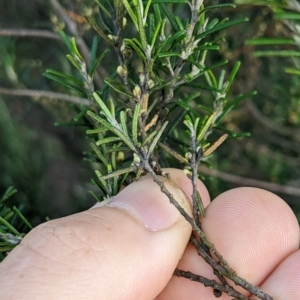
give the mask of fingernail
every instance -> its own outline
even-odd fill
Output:
[[[109,201],[106,206],[122,209],[141,221],[147,230],[156,231],[167,229],[177,222],[182,217],[174,205],[172,205],[166,195],[162,193],[159,186],[153,182],[151,178],[145,176],[138,181],[131,184],[120,192],[120,193]],[[191,207],[190,202],[184,193],[174,182],[162,177],[161,179],[165,184],[168,189],[183,208],[189,212],[191,211]]]

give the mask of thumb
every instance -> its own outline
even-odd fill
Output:
[[[131,184],[112,199],[84,212],[60,219],[51,221],[39,226],[24,239],[20,246],[16,247],[0,266],[0,277],[6,279],[0,283],[0,289],[8,296],[4,299],[39,299],[43,296],[48,299],[154,299],[168,283],[185,249],[191,233],[191,228],[188,223],[179,213],[148,175]],[[192,193],[190,180],[180,170],[165,170],[171,173],[171,181],[165,178],[161,178],[170,192],[184,209],[191,215],[191,206],[187,195]],[[198,185],[200,193],[207,206],[209,200],[207,191],[199,181]],[[17,283],[18,289],[13,288]]]

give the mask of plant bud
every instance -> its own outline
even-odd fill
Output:
[[[145,81],[145,75],[144,74],[140,74],[139,76],[140,84],[143,85]]]
[[[192,175],[192,173],[189,169],[185,168],[184,167],[183,171],[185,175],[190,176]]]
[[[141,90],[139,86],[140,85],[136,85],[133,90],[133,95],[138,99],[140,99],[141,94]]]
[[[127,20],[124,16],[123,18],[122,23],[122,28],[126,28],[125,27],[127,24]]]
[[[155,85],[153,80],[151,79],[149,79],[147,83],[148,87],[148,89],[152,89],[154,86]]]
[[[128,75],[128,71],[126,67],[118,66],[116,71],[119,76],[124,77]]]
[[[117,153],[116,161],[119,162],[123,162],[125,157],[125,155],[123,151],[121,151]]]
[[[118,41],[118,37],[116,36],[114,36],[110,34],[106,36],[115,43],[119,42]]]
[[[186,154],[185,152],[185,157],[189,162],[192,158],[192,153],[191,152],[187,152]]]

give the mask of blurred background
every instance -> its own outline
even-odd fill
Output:
[[[44,221],[47,216],[51,219],[63,216],[89,208],[95,201],[89,192],[91,178],[95,177],[92,166],[83,159],[83,151],[90,149],[83,130],[79,127],[54,126],[55,122],[70,120],[75,115],[69,101],[51,93],[72,94],[67,89],[46,78],[42,75],[48,67],[70,74],[74,71],[65,58],[67,50],[56,31],[63,29],[68,35],[76,37],[78,46],[83,53],[90,48],[94,34],[82,16],[94,10],[96,6],[89,0],[30,0],[26,1],[14,0],[1,0],[0,5],[0,195],[12,184],[19,192],[9,201],[19,208],[34,225]],[[226,37],[226,41],[220,44],[222,50],[210,59],[228,59],[229,63],[224,67],[230,72],[236,61],[241,61],[242,65],[231,90],[232,96],[257,90],[257,95],[242,102],[223,120],[223,126],[237,133],[250,132],[252,137],[227,140],[218,150],[211,159],[212,169],[204,167],[200,169],[212,198],[224,191],[239,186],[254,186],[267,189],[277,194],[286,201],[300,219],[300,77],[285,73],[284,68],[298,66],[299,62],[296,58],[284,57],[254,57],[253,52],[259,47],[244,44],[247,39],[262,37],[292,37],[293,32],[281,21],[274,18],[273,10],[266,6],[238,5],[236,9],[228,8],[216,10],[209,14],[212,18],[228,18],[249,17],[249,22],[243,23],[216,34],[216,38]],[[111,71],[111,60],[106,60],[101,66],[96,86],[101,84],[101,77]],[[281,50],[290,49],[299,51],[294,45],[283,45],[276,48]],[[225,3],[229,1],[204,1],[206,5]],[[100,42],[103,51],[106,45]]]

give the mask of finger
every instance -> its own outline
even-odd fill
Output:
[[[284,260],[280,264],[262,284],[261,287],[264,291],[270,294],[273,298],[277,300],[296,299],[300,299],[300,291],[299,287],[300,277],[300,250],[297,250],[290,255]],[[253,296],[252,296],[253,299],[259,299]]]
[[[185,248],[191,233],[191,227],[170,203],[150,177],[146,176],[135,183],[131,184],[105,205],[68,217],[48,222],[36,228],[25,238],[20,246],[16,247],[0,266],[1,279],[0,284],[1,295],[6,299],[128,299],[154,299],[168,282]],[[160,177],[183,208],[190,213],[191,206],[186,194],[191,195],[191,187],[189,179],[181,171],[169,170],[173,182]],[[203,185],[199,184],[199,188],[206,205],[209,201],[208,194]]]
[[[206,216],[202,221],[202,227],[210,241],[214,243],[218,251],[222,254],[229,264],[239,275],[255,285],[260,285],[279,263],[298,248],[299,244],[299,228],[297,220],[292,211],[285,202],[275,195],[271,193],[260,189],[252,188],[239,188],[228,191],[219,196],[207,207]],[[208,300],[215,299],[210,288],[206,288],[201,284],[189,281],[185,279],[173,277],[168,286],[157,299],[198,299],[200,293],[203,298]],[[199,257],[194,248],[189,245],[179,264],[178,268],[211,278],[216,279],[212,272],[211,268]],[[232,299],[224,295],[219,299]]]

